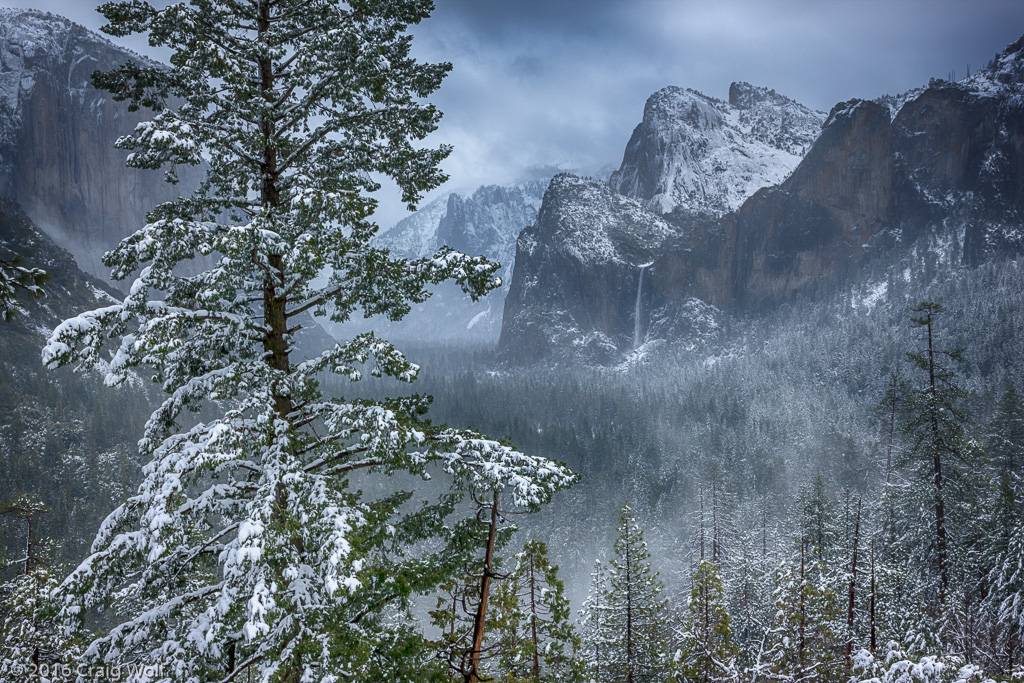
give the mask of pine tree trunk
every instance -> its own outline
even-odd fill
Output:
[[[272,369],[284,373],[290,370],[289,350],[286,343],[287,321],[287,299],[279,291],[286,281],[283,254],[269,254],[267,266],[257,265],[264,269],[263,290],[263,312],[265,332],[263,344],[267,362]],[[259,124],[263,142],[261,172],[260,203],[263,210],[268,213],[279,206],[280,192],[276,182],[278,173],[277,152],[274,142],[276,135],[273,116],[266,115]],[[275,83],[273,63],[270,57],[262,56],[257,59],[260,97],[268,103],[273,101],[273,90]],[[258,41],[262,41],[271,28],[271,0],[259,0],[257,24]],[[276,503],[272,518],[283,524],[288,518],[288,504],[286,488],[283,482],[278,482],[276,488]],[[292,409],[290,398],[275,388],[272,395],[277,418],[288,422]],[[284,681],[298,681],[302,667],[299,656],[295,655],[292,662],[285,665]],[[303,552],[301,537],[293,536],[292,543],[299,552]],[[268,442],[272,442],[274,435],[272,430],[268,435]]]
[[[484,562],[484,566],[481,582],[479,602],[474,619],[474,626],[472,648],[470,652],[470,662],[468,670],[463,673],[465,683],[477,683],[480,679],[479,667],[482,651],[482,644],[485,632],[486,616],[491,580],[493,576],[494,551],[498,521],[498,492],[494,491],[493,497]]]
[[[701,486],[700,493],[700,518],[699,522],[700,532],[700,560],[705,560],[705,533],[704,510],[704,490]]]
[[[540,683],[539,642],[538,644],[537,624],[538,616],[536,604],[536,587],[534,557],[531,554],[529,569],[530,575],[530,598],[531,620],[531,634],[533,650],[533,675],[535,683]]]
[[[939,603],[944,606],[948,589],[947,540],[944,516],[943,481],[941,456],[942,442],[939,429],[936,380],[932,328],[932,314],[929,310],[926,315],[927,347],[927,354],[929,374],[930,422],[932,437],[933,461],[933,478],[935,493],[936,551],[940,582]]]
[[[886,485],[890,484],[890,479],[892,464],[892,456],[895,433],[895,428],[896,410],[898,397],[896,392],[897,384],[895,374],[892,379],[890,390],[892,392],[890,406],[890,425],[887,452],[885,480]]]
[[[631,571],[631,560],[632,550],[629,533],[630,531],[627,527],[626,545],[625,549],[626,569],[626,611],[627,615],[626,628],[626,670],[627,672],[626,683],[634,683],[633,672],[633,650],[632,615],[633,591]]]
[[[805,623],[806,619],[805,602],[806,581],[805,574],[805,539],[801,536],[801,555],[799,601],[798,640],[798,662],[801,675],[804,668],[805,636]]]
[[[875,572],[875,546],[874,539],[872,539],[871,548],[871,567],[869,612],[870,630],[870,649],[873,656],[876,652],[876,595]]]
[[[26,552],[24,568],[24,575],[28,576],[30,572],[32,555],[32,521],[31,514],[26,514],[25,518],[27,523],[26,548]]]
[[[719,532],[717,511],[717,482],[713,482],[712,497],[713,495],[712,506],[712,562],[719,565]]]
[[[287,325],[287,298],[277,291],[286,283],[286,273],[282,254],[270,254],[268,260],[269,267],[264,273],[263,297],[264,323],[267,330],[264,340],[264,349],[267,354],[267,362],[275,371],[288,372],[290,368],[289,350],[286,343]],[[261,165],[262,183],[260,190],[260,204],[266,210],[276,209],[280,203],[280,189],[277,184],[278,168],[277,150],[273,142],[276,138],[275,123],[273,117],[264,117],[260,125],[263,142],[263,157]],[[274,100],[273,91],[275,83],[273,64],[269,57],[262,57],[258,59],[259,87],[260,96],[269,103]],[[261,0],[259,6],[260,15],[257,22],[258,32],[261,37],[271,29],[271,0]],[[274,391],[275,411],[282,420],[287,420],[293,408],[288,396]]]
[[[762,572],[766,570],[767,556],[767,534],[766,509],[764,501],[762,501],[762,547],[761,566]]]
[[[845,650],[846,658],[846,670],[848,675],[852,670],[852,654],[855,598],[859,536],[861,508],[861,501],[859,498],[854,531],[851,565],[851,575],[848,590],[847,633],[847,641]]]

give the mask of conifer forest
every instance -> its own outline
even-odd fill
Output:
[[[542,85],[581,35],[598,42],[605,22],[653,47],[606,78],[647,83],[641,65],[666,59],[649,28],[672,17],[712,33],[760,35],[764,4],[735,0],[735,25],[708,20],[712,3],[468,3],[463,0],[109,0],[87,15],[61,0],[0,10],[0,681],[176,683],[1024,683],[1024,37],[1024,12],[998,0],[978,11],[978,26],[1019,32],[1006,43],[983,44],[990,61],[922,79],[893,94],[806,105],[768,87],[733,81],[726,100],[664,81],[628,109],[633,132],[572,114],[579,82]],[[807,18],[873,11],[861,5],[799,3],[774,9]],[[505,135],[525,160],[511,177],[506,156],[469,157]],[[567,128],[521,140],[523,122],[542,109]],[[577,144],[582,162],[533,158],[544,145]],[[673,73],[714,72],[723,50]],[[533,46],[538,57],[501,53],[509,39]],[[531,12],[556,27],[519,33]],[[950,6],[926,20],[957,24]],[[488,131],[473,133],[459,103]],[[808,93],[823,82],[808,64]],[[489,97],[503,113],[485,121]],[[591,124],[615,139],[592,140]]]

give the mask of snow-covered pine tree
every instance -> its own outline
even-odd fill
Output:
[[[637,683],[662,679],[667,667],[667,651],[664,618],[666,602],[661,596],[663,588],[656,572],[652,569],[642,531],[634,517],[630,505],[625,505],[622,510],[612,557],[607,566],[605,591],[600,600],[602,611],[600,642],[604,648],[602,681],[613,683]]]
[[[53,544],[37,542],[33,532],[34,522],[37,516],[47,511],[46,506],[35,496],[23,495],[0,506],[0,514],[25,521],[25,555],[8,563],[7,567],[16,566],[20,570],[15,577],[0,586],[0,679],[5,680],[50,680],[58,678],[50,672],[56,669],[60,671],[73,670],[76,658],[81,654],[81,638],[64,632],[51,596],[60,584],[59,574],[47,565],[52,559]]]
[[[820,472],[816,472],[809,483],[801,487],[798,494],[799,522],[807,552],[814,563],[831,559],[838,546],[841,531],[837,522],[838,516],[835,502],[830,495],[823,476]]]
[[[538,683],[583,681],[584,677],[580,649],[580,639],[571,620],[568,600],[564,594],[564,583],[558,578],[557,567],[550,563],[545,542],[529,538],[514,559],[514,564],[496,589],[493,621],[489,637],[497,650],[499,675],[497,680],[509,683],[521,682]]]
[[[707,682],[725,680],[731,673],[733,660],[739,651],[732,639],[732,631],[722,581],[716,564],[700,559],[693,580],[693,586],[678,637],[679,652],[675,662],[675,673],[678,680]]]
[[[986,449],[998,473],[1008,473],[1017,477],[1024,476],[1024,403],[1013,384],[1008,384],[1000,397],[995,414],[989,424],[986,442]]]
[[[470,431],[432,425],[425,417],[430,398],[415,396],[381,400],[335,398],[322,393],[319,379],[332,373],[356,381],[368,372],[411,382],[419,369],[390,344],[369,332],[303,361],[295,353],[295,334],[310,311],[342,322],[358,311],[399,319],[428,296],[427,285],[453,278],[474,298],[495,286],[496,264],[441,248],[433,257],[405,261],[371,245],[377,177],[393,178],[410,205],[445,178],[437,167],[448,151],[416,144],[436,127],[440,114],[423,100],[438,87],[450,65],[420,63],[411,57],[409,28],[430,14],[430,0],[192,0],[163,7],[135,0],[102,5],[111,35],[144,34],[171,54],[167,69],[131,63],[94,79],[117,99],[153,110],[153,117],[120,142],[134,168],[166,168],[172,182],[176,164],[205,164],[206,178],[195,193],[153,208],[147,224],[105,256],[115,279],[138,274],[123,302],[67,320],[55,329],[43,354],[47,366],[105,367],[110,385],[145,367],[169,395],[149,419],[138,447],[149,460],[139,492],[110,515],[97,534],[92,553],[63,584],[68,618],[105,603],[121,618],[87,649],[86,660],[161,665],[166,681],[248,680],[259,681],[422,681],[425,638],[407,611],[412,595],[431,591],[461,570],[446,521],[457,509],[459,496],[400,489],[395,473],[450,475],[456,491],[507,491],[507,500],[519,506],[536,507],[574,479],[566,468]],[[187,410],[204,410],[202,419],[189,418]]]
[[[930,532],[922,532],[918,544],[923,550],[925,574],[921,577],[931,592],[931,609],[945,610],[956,557],[963,554],[950,545],[956,537],[966,541],[968,525],[973,522],[970,510],[977,502],[977,477],[984,463],[984,452],[965,432],[966,414],[961,406],[966,393],[957,383],[957,375],[952,364],[962,362],[963,355],[960,349],[942,349],[937,346],[935,323],[944,310],[939,304],[924,301],[913,309],[912,327],[921,331],[921,352],[907,354],[909,362],[919,370],[917,383],[908,390],[903,403],[903,431],[907,445],[897,463],[907,479],[910,506],[905,514],[913,517],[927,513],[931,517]]]
[[[603,562],[597,559],[591,574],[591,583],[588,594],[579,613],[579,621],[584,659],[591,681],[603,681],[607,674],[608,643],[604,639],[610,635],[605,628],[608,610],[608,606],[605,601],[608,590],[608,581],[607,570]]]
[[[784,544],[777,539],[777,526],[774,520],[769,519],[766,501],[763,497],[755,506],[747,506],[731,562],[730,573],[720,572],[729,615],[733,642],[743,650],[752,652],[758,647],[775,611],[771,596],[773,588],[773,568],[781,563]]]
[[[1016,488],[1012,485],[1010,474],[1004,472],[1000,479],[997,495],[990,514],[986,553],[990,566],[986,582],[985,611],[989,619],[989,630],[991,634],[991,656],[995,663],[1007,672],[1024,661],[1024,517]]]
[[[841,638],[837,633],[840,620],[839,598],[835,591],[823,561],[814,559],[818,554],[811,551],[806,539],[800,538],[800,555],[779,569],[776,575],[776,587],[773,595],[777,611],[768,639],[770,646],[762,661],[771,661],[774,674],[800,681],[823,681],[838,680],[841,676]]]
[[[19,294],[23,293],[32,296],[39,296],[43,294],[42,286],[49,277],[44,270],[25,266],[19,256],[15,255],[8,259],[0,258],[0,317],[8,321],[12,316],[25,311],[19,299]]]

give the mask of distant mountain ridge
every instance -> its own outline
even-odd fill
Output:
[[[376,245],[388,248],[396,254],[411,258],[423,257],[434,253],[439,246],[446,245],[470,255],[484,255],[502,264],[501,275],[506,291],[512,271],[516,240],[520,231],[535,220],[550,176],[506,185],[482,185],[469,195],[453,192],[435,199],[376,238]]]
[[[626,148],[621,166],[611,177],[610,184],[617,192],[642,201],[653,211],[663,214],[678,210],[719,215],[734,209],[760,188],[779,183],[792,172],[818,135],[826,113],[813,110],[769,89],[745,83],[732,83],[729,90],[729,102],[724,102],[694,90],[670,86],[653,94],[646,102],[642,122],[635,128]]]
[[[584,256],[568,260],[558,234],[573,227],[570,219],[560,228],[535,233],[540,237],[519,252],[512,292],[538,291],[537,297],[508,296],[499,353],[515,362],[578,360],[608,364],[621,362],[641,344],[658,340],[685,344],[720,324],[724,316],[750,316],[797,297],[821,295],[837,285],[854,283],[868,261],[897,260],[910,249],[943,249],[936,263],[971,265],[1022,253],[1024,244],[1024,38],[1002,51],[990,65],[961,82],[934,81],[925,88],[879,102],[853,100],[835,105],[805,156],[785,179],[756,191],[733,211],[723,212],[731,195],[706,191],[724,172],[697,186],[674,181],[695,177],[692,163],[679,174],[680,163],[717,158],[707,143],[714,135],[726,140],[725,118],[715,102],[691,91],[660,91],[647,108],[655,111],[633,135],[623,168],[652,169],[668,184],[624,185],[624,173],[613,177],[612,187],[633,193],[660,212],[671,206],[677,233],[661,242],[650,265],[633,262],[633,280],[621,278],[609,287],[609,274]],[[565,216],[588,215],[593,200],[581,194],[561,196],[559,212]],[[661,121],[666,97],[685,119],[682,126],[645,125]],[[640,188],[698,188],[694,194],[643,193]],[[528,276],[532,281],[552,283],[559,290],[543,292],[518,278]],[[597,349],[571,341],[597,338],[608,341]],[[570,328],[548,324],[572,310]],[[607,217],[598,227],[623,224],[617,217]],[[636,210],[630,209],[620,217],[628,223]],[[535,336],[523,336],[522,329],[538,331]],[[621,304],[633,296],[634,307]],[[594,235],[594,245],[606,236]],[[640,334],[627,334],[636,325]]]
[[[505,298],[512,278],[517,237],[522,229],[534,222],[550,177],[544,176],[506,185],[483,185],[470,194],[452,192],[438,197],[375,238],[374,244],[405,258],[419,258],[433,254],[442,244],[471,255],[482,255],[502,265],[497,274],[503,285],[475,303],[454,284],[435,287],[433,296],[424,303],[416,305],[408,316],[397,323],[378,318],[370,321],[356,319],[340,325],[322,320],[323,325],[340,339],[370,328],[389,338],[422,342],[493,344],[498,338]]]
[[[782,180],[793,170],[820,130],[825,116],[769,89],[738,82],[730,86],[729,103],[693,91],[669,86],[650,97],[645,108],[644,121],[635,129],[620,166],[606,185],[619,194],[639,201],[651,214],[676,212],[675,225],[683,215],[719,215],[734,208],[761,187]],[[442,243],[470,254],[483,254],[501,263],[502,288],[475,305],[459,294],[441,287],[438,295],[421,306],[397,326],[380,322],[389,333],[403,336],[404,328],[414,328],[429,338],[471,336],[494,340],[501,327],[505,297],[515,279],[516,241],[521,229],[534,225],[550,176],[508,186],[482,186],[469,198],[455,192],[434,200],[378,237],[377,243],[405,256],[416,257],[431,253]],[[552,196],[563,197],[567,180],[560,174],[562,186]],[[585,181],[587,187],[606,184],[599,181]]]

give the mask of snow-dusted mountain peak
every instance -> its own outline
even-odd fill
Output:
[[[121,62],[126,59],[149,65],[156,65],[152,60],[115,45],[105,38],[64,17],[46,12],[30,9],[0,8],[0,107],[8,125],[12,116],[15,124],[20,123],[20,106],[42,73],[49,77],[59,76],[60,83],[71,91],[82,91],[91,88],[90,78],[93,70],[97,68],[101,53],[115,53]]]
[[[794,169],[819,133],[825,114],[808,108],[770,89],[743,83],[730,85],[729,103],[691,89],[669,86],[653,94],[645,105],[643,120],[635,129],[626,149],[621,167],[612,176],[610,184],[616,191],[642,201],[652,210],[664,214],[677,209],[710,213],[717,215],[733,210],[760,188],[780,183]]]
[[[739,122],[741,130],[772,147],[800,157],[806,153],[817,137],[822,127],[823,113],[811,109],[772,89],[743,82],[730,84],[729,95],[729,105],[739,110]]]
[[[572,257],[576,262],[586,265],[619,264],[629,267],[637,267],[652,260],[665,240],[676,233],[675,228],[650,212],[641,203],[610,191],[605,184],[570,174],[559,174],[553,178],[545,195],[543,204],[535,224],[520,234],[518,249],[532,253],[536,243],[544,243],[547,248],[559,250]]]
[[[696,130],[705,131],[720,128],[725,125],[724,114],[726,110],[726,103],[691,89],[686,89],[674,86],[668,86],[650,96],[645,104],[644,119],[669,127],[682,124]]]
[[[1011,93],[1020,96],[1024,91],[1024,36],[997,54],[994,58],[985,68],[979,70],[973,75],[959,82],[978,95],[1000,96]]]

